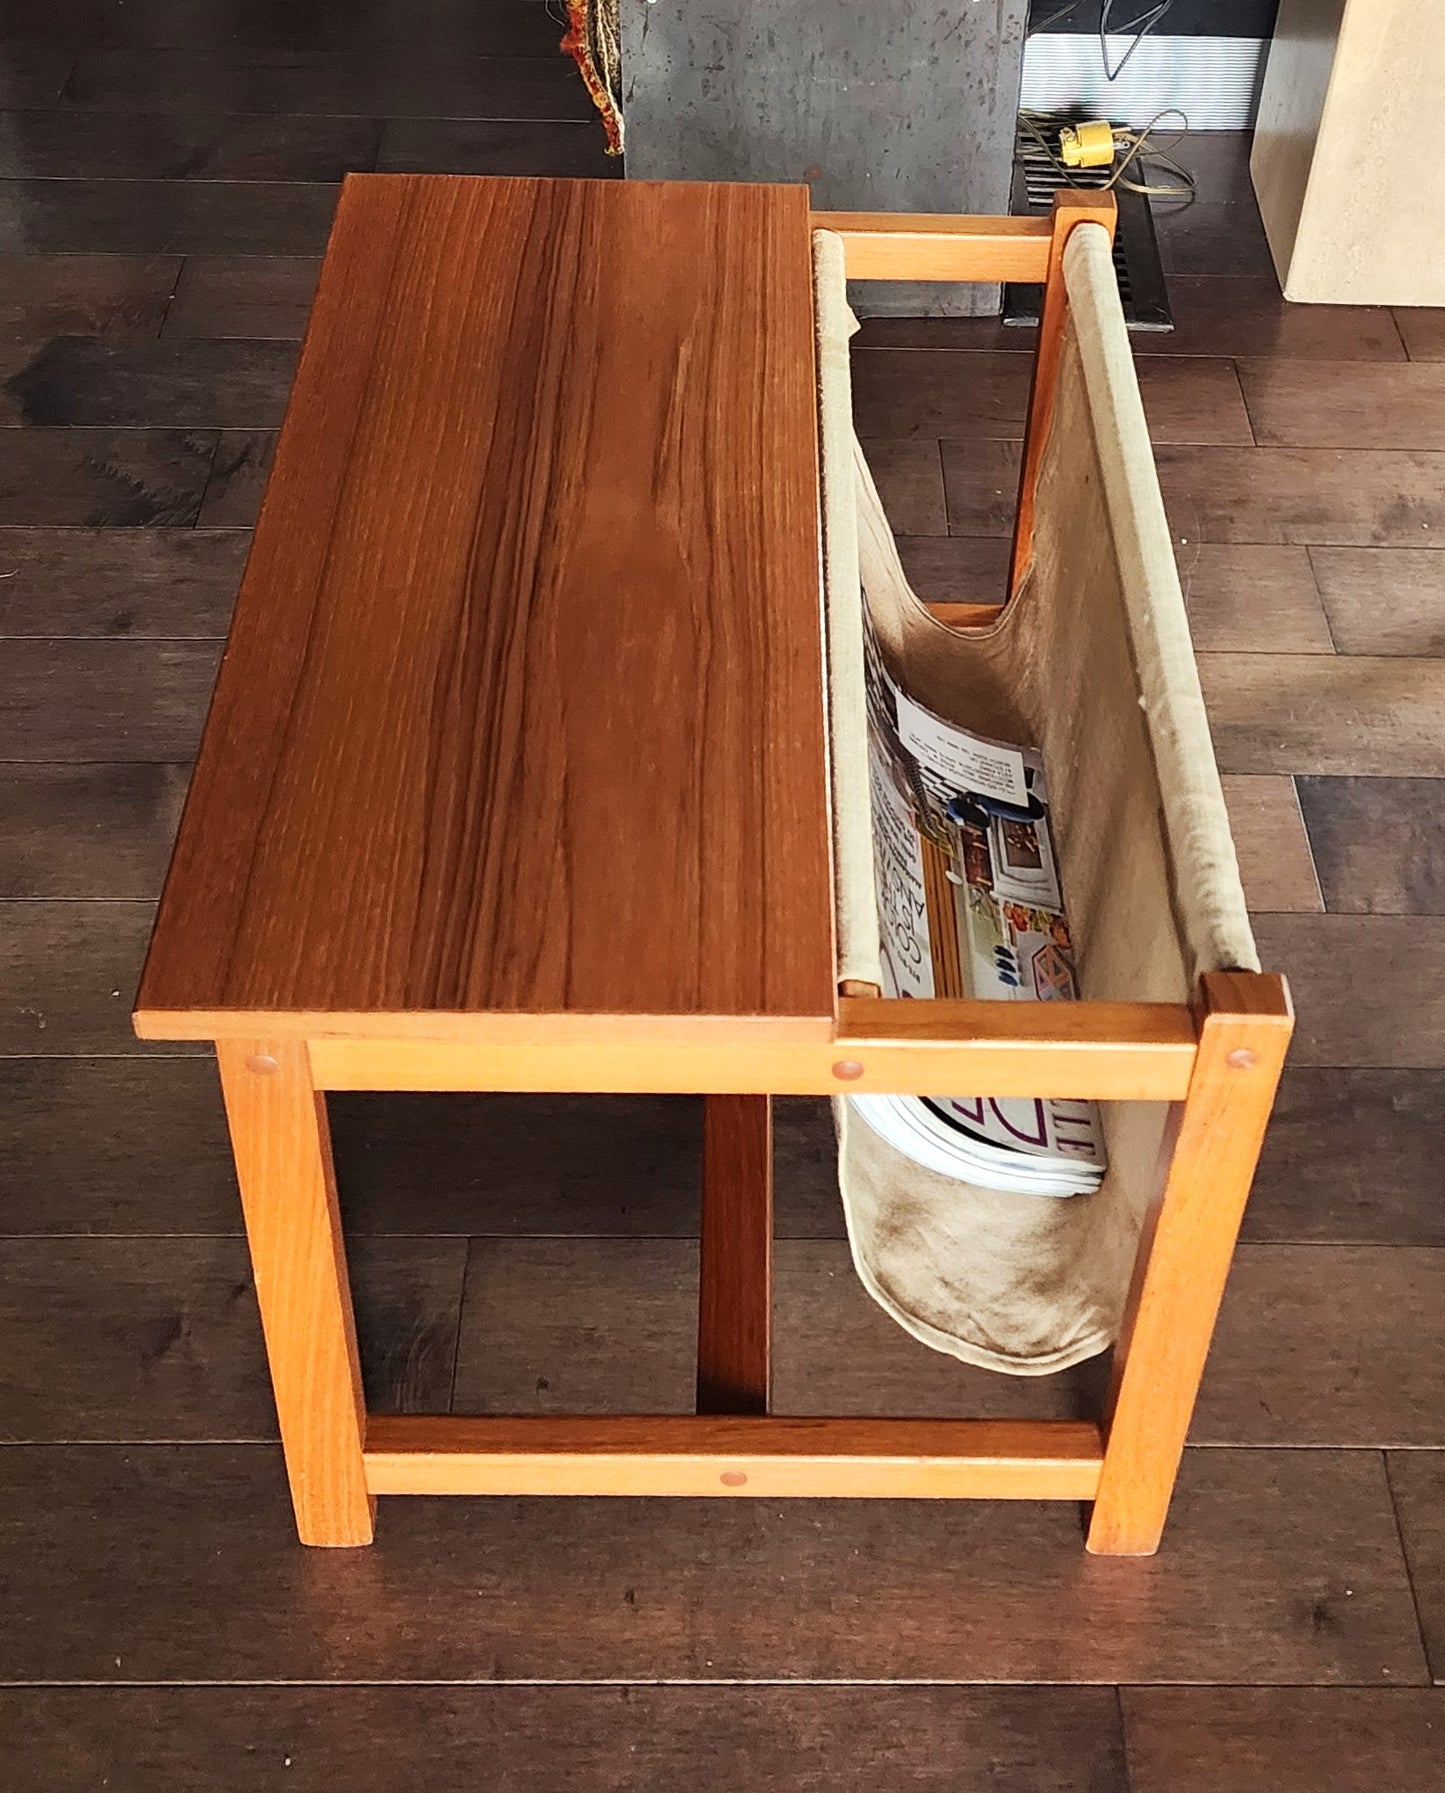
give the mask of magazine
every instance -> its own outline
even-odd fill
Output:
[[[884,994],[896,997],[960,997],[1008,1001],[1068,1001],[1077,995],[1072,946],[1050,834],[1048,790],[1041,755],[970,734],[920,707],[890,679],[870,628],[865,633],[870,775]],[[1093,1102],[1045,1097],[858,1096],[849,1099],[861,1119],[915,1161],[962,1180],[1013,1191],[1061,1197],[1096,1189],[1107,1165],[1099,1114]]]

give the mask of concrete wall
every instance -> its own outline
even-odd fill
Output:
[[[808,181],[818,207],[857,210],[1007,212],[1027,0],[652,0],[621,0],[626,168],[632,178]],[[971,315],[997,310],[996,288],[876,286],[858,290],[857,303],[871,313]]]

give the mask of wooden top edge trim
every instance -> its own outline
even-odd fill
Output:
[[[573,1045],[767,1045],[830,1042],[834,1034],[833,1016],[596,1014],[572,1011],[553,1013],[406,1011],[333,1012],[224,1010],[220,1011],[137,1008],[132,1017],[136,1037],[155,1040],[274,1039],[299,1038],[314,1041],[377,1041],[490,1046]]]
[[[350,170],[344,173],[341,182],[342,188],[410,184],[440,185],[444,183],[494,186],[603,187],[616,190],[624,184],[609,176],[560,176],[485,173]],[[757,181],[628,179],[625,186],[633,190],[675,190],[681,186],[698,192],[746,186],[752,190],[789,192],[810,195],[811,190],[806,182],[784,181]]]
[[[683,1015],[407,1011],[342,1012],[136,1009],[132,1017],[136,1037],[147,1040],[289,1039],[492,1046],[735,1046],[739,1049],[813,1045],[941,1046],[986,1042],[999,1049],[1131,1050],[1149,1054],[1194,1054],[1199,1039],[1195,1013],[1188,1005],[1100,1002],[1029,1004],[841,995],[833,1016]],[[1201,993],[1201,1015],[1241,1014],[1293,1023],[1284,980],[1264,973],[1211,974]]]
[[[843,994],[834,1016],[680,1015],[407,1011],[309,1012],[173,1010],[139,1007],[133,1013],[134,1032],[140,1039],[185,1040],[290,1038],[491,1045],[556,1044],[704,1045],[873,1044],[967,1043],[982,1040],[1003,1048],[1041,1046],[1194,1053],[1199,1039],[1195,1011],[1185,1004],[1090,1001],[1061,1004],[1020,1004],[948,999],[901,999]],[[1198,1007],[1200,1016],[1240,1016],[1292,1026],[1294,1018],[1287,982],[1276,973],[1233,971],[1202,974]]]

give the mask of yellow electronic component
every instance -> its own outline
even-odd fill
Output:
[[[1061,160],[1068,167],[1101,167],[1110,165],[1114,160],[1115,148],[1113,125],[1103,121],[1090,121],[1063,128],[1060,133]]]

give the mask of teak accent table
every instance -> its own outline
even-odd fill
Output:
[[[1134,1553],[1155,1548],[1290,1023],[1280,980],[1252,973],[1204,978],[1197,1005],[898,1003],[839,993],[836,973],[819,590],[818,481],[807,192],[799,188],[353,175],[346,185],[136,1003],[141,1037],[216,1041],[298,1529],[308,1544],[369,1543],[377,1493],[975,1496],[1094,1500],[1091,1549]],[[1107,1423],[769,1418],[771,1094],[931,1088],[1176,1102],[1175,1150],[1144,1243]],[[330,1090],[697,1091],[707,1096],[697,1417],[554,1419],[368,1417],[364,1410],[322,1092]],[[1044,280],[1084,197],[1049,221],[832,217],[860,276]],[[1035,445],[1049,415],[1052,281],[1030,419]]]

